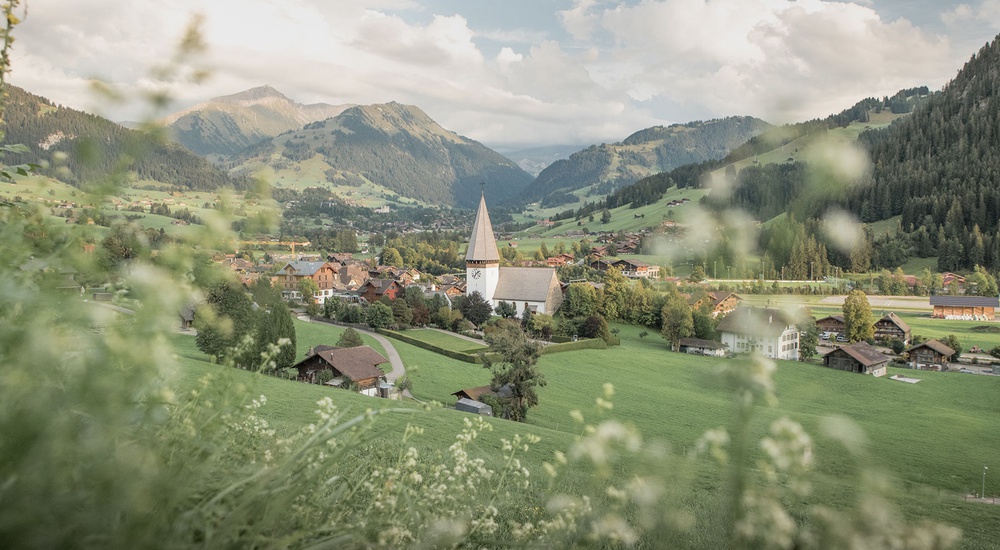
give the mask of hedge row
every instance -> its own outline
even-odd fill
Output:
[[[546,345],[541,348],[541,353],[546,354],[583,349],[605,349],[609,346],[603,339],[595,338],[590,339],[580,339],[574,342],[573,341]]]
[[[385,329],[377,329],[378,333],[421,348],[464,362],[476,364],[482,364],[482,360],[478,353],[470,353],[445,349],[422,340],[412,337],[401,332]]]

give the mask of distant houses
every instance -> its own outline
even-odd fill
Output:
[[[910,347],[907,351],[909,354],[911,368],[915,369],[939,371],[947,370],[952,356],[957,352],[943,343],[935,339],[931,339]]]

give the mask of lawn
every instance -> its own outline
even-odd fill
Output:
[[[858,494],[859,469],[870,466],[898,481],[893,497],[908,518],[928,517],[958,525],[967,533],[961,548],[989,549],[996,534],[995,508],[967,503],[957,496],[978,488],[983,464],[1000,464],[1000,450],[993,444],[1000,439],[1000,378],[952,373],[917,372],[922,381],[914,385],[835,371],[811,364],[780,362],[774,378],[778,404],[757,409],[751,427],[752,437],[761,438],[773,420],[786,416],[802,424],[816,441],[816,471],[813,494],[796,505],[800,511],[815,503],[843,509],[853,504]],[[610,417],[639,428],[646,441],[660,441],[677,455],[686,455],[706,429],[732,425],[732,394],[720,381],[718,370],[722,364],[741,367],[739,362],[670,353],[660,335],[637,327],[615,325],[623,345],[605,350],[582,350],[542,356],[537,364],[547,383],[539,391],[540,405],[530,410],[527,424],[517,425],[501,420],[489,420],[497,431],[476,441],[476,451],[495,458],[500,438],[516,433],[534,433],[543,438],[524,459],[534,473],[557,450],[566,450],[582,427],[570,417],[570,411],[581,410],[588,419]],[[241,384],[269,397],[265,413],[273,425],[289,430],[312,421],[315,400],[328,394],[348,410],[410,405],[352,395],[346,392],[224,369]],[[393,341],[414,382],[413,392],[420,400],[453,403],[455,390],[489,383],[490,373],[482,367],[453,360],[405,343]],[[445,447],[460,429],[461,414],[443,408],[424,413],[415,408],[412,413],[398,413],[377,418],[375,439],[390,449],[397,445],[405,424],[414,421],[425,428],[419,447],[428,451]],[[721,473],[710,464],[681,462],[690,470],[682,477],[688,492],[683,502],[703,518],[719,517],[723,489]],[[178,384],[181,390],[218,367],[206,362],[189,336],[176,336],[181,375]],[[848,418],[864,431],[865,452],[853,455],[822,433],[829,418]],[[340,327],[297,322],[299,355],[312,344],[336,342]],[[710,520],[702,520],[691,534],[697,548],[718,547],[721,537]],[[602,413],[595,404],[605,382],[614,384],[613,410]],[[585,472],[571,473],[560,490],[576,492],[589,484]],[[624,475],[638,464],[630,458],[617,473]],[[914,371],[890,369],[890,374],[914,375]]]
[[[409,329],[404,332],[405,335],[447,350],[461,352],[475,352],[486,348],[487,344],[480,342],[473,342],[456,336],[452,334],[432,329]]]

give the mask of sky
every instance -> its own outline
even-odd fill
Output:
[[[63,105],[94,112],[118,121],[156,118],[212,98],[268,84],[300,103],[367,104],[395,101],[418,106],[444,127],[500,150],[562,144],[616,142],[645,127],[750,114],[772,123],[795,122],[837,113],[865,97],[890,95],[903,88],[925,85],[939,90],[977,50],[1000,33],[1000,0],[856,0],[852,2],[809,0],[197,0],[30,0],[13,48],[11,82]],[[193,21],[199,21],[204,49],[180,56],[179,45]],[[93,91],[95,78],[121,96],[115,102]],[[140,98],[166,91],[171,102],[155,108]]]

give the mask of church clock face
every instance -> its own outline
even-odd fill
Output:
[[[478,269],[473,269],[471,272],[471,277],[478,280],[481,276],[482,274],[481,270],[477,268]]]

